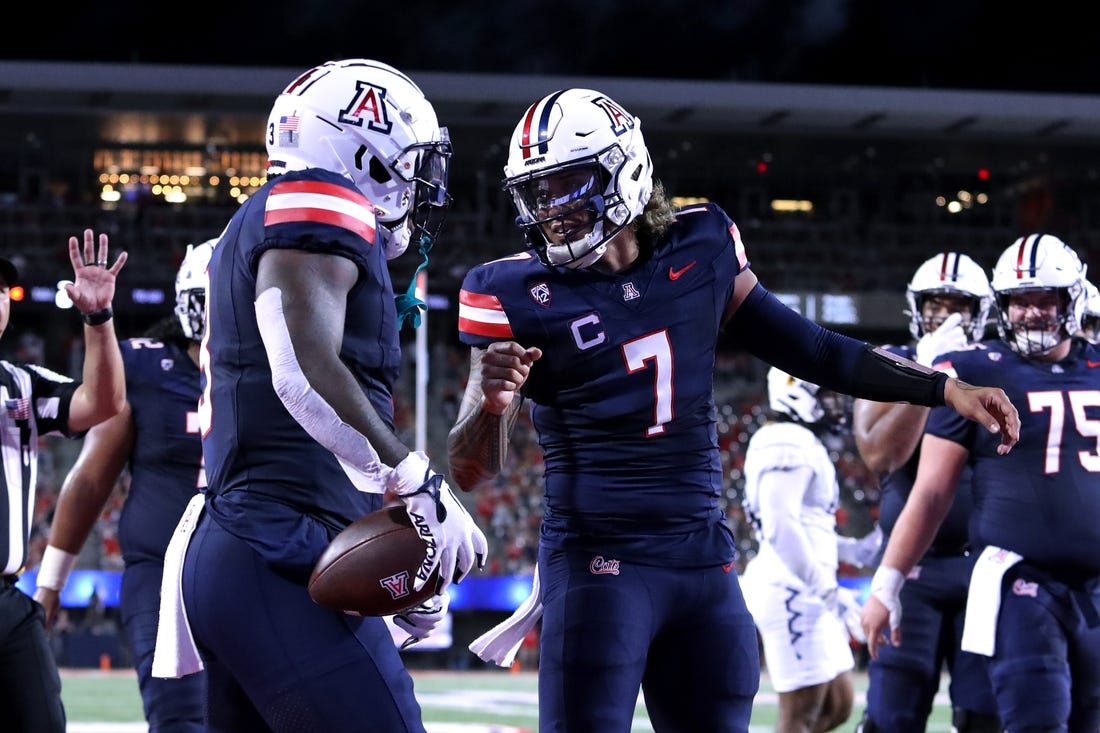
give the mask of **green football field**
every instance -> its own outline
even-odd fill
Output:
[[[415,683],[428,733],[537,733],[537,683],[533,672],[514,673],[502,670],[483,672],[414,672]],[[146,733],[133,672],[62,670],[63,692],[69,722],[68,733]],[[776,713],[775,695],[765,674],[752,717],[751,733],[762,733],[773,730]],[[942,686],[927,731],[941,733],[950,731],[950,710]],[[857,695],[852,718],[839,730],[852,731],[862,713],[866,676],[859,673],[856,678]],[[634,731],[653,731],[640,700],[633,726]]]

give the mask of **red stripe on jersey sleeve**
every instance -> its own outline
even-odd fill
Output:
[[[492,323],[465,318],[460,316],[458,320],[459,331],[473,335],[495,338],[505,338],[510,339],[514,337],[509,323]]]
[[[367,198],[357,191],[333,183],[305,180],[278,182],[272,189],[271,195],[307,193],[338,197],[359,205],[364,206],[373,212],[373,206]]]
[[[505,310],[496,296],[478,293],[461,289],[459,295],[460,304],[464,304],[473,307],[501,311]]]
[[[314,222],[341,227],[358,235],[368,242],[373,244],[375,240],[375,228],[360,219],[330,210],[313,207],[294,208],[265,211],[264,222],[265,226],[277,224],[299,222]]]

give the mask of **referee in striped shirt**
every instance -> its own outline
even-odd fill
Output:
[[[38,437],[53,434],[77,439],[93,426],[119,413],[126,403],[123,363],[113,326],[111,305],[117,276],[128,256],[123,251],[108,268],[108,237],[101,233],[97,239],[91,228],[83,232],[83,243],[75,236],[69,238],[69,253],[76,278],[64,286],[84,322],[85,358],[81,383],[39,366],[0,361],[0,462],[6,494],[0,505],[0,679],[0,712],[3,730],[33,733],[64,733],[66,725],[58,668],[46,638],[44,609],[14,585],[24,567],[35,503]],[[12,261],[0,257],[0,337],[8,325],[10,313],[10,288],[19,278]]]

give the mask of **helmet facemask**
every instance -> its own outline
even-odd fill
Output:
[[[530,244],[544,264],[574,269],[590,266],[604,254],[607,243],[630,221],[630,214],[613,182],[617,177],[612,173],[626,161],[619,147],[615,146],[599,155],[563,166],[553,167],[508,182],[507,189],[512,195],[519,215],[517,221]]]
[[[201,341],[205,331],[205,306],[206,290],[201,288],[195,288],[180,293],[177,297],[176,314],[180,321],[185,336],[191,341]]]
[[[380,226],[387,260],[392,260],[404,253],[413,237],[434,243],[441,230],[452,200],[448,190],[449,163],[452,153],[447,128],[440,128],[442,140],[410,145],[386,161],[372,152],[367,145],[360,143],[352,156],[334,156],[339,160],[352,159],[359,168],[343,171],[370,200]],[[333,138],[331,142],[335,151],[340,138]]]
[[[585,267],[596,261],[606,249],[606,242],[622,229],[622,225],[610,220],[608,206],[614,207],[622,197],[605,196],[609,177],[605,168],[597,160],[589,159],[576,164],[548,169],[512,182],[508,186],[519,214],[518,221],[531,245],[546,265],[574,268]]]
[[[997,294],[999,310],[999,326],[1002,338],[1019,354],[1026,357],[1042,355],[1054,349],[1079,329],[1072,323],[1074,319],[1070,307],[1072,297],[1067,288],[1023,288],[1016,290],[1001,291]],[[1030,312],[1036,309],[1049,310],[1040,306],[1028,306],[1029,314],[1022,318],[1012,321],[1010,311],[1010,303],[1012,294],[1049,293],[1057,297],[1058,301],[1055,315],[1034,315]]]
[[[189,245],[177,273],[175,284],[175,292],[176,304],[174,310],[186,338],[193,341],[201,341],[205,332],[205,303],[208,279],[207,269],[210,261],[214,244],[219,240],[215,238],[197,245]]]

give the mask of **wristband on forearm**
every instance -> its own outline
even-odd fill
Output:
[[[925,367],[884,350],[867,345],[856,362],[854,383],[859,389],[853,395],[869,400],[883,402],[907,402],[912,404],[932,407],[945,405],[944,392],[948,377],[945,373]]]
[[[36,580],[36,586],[56,591],[60,591],[65,585],[78,556],[51,545],[46,546]]]
[[[870,594],[885,602],[886,598],[896,599],[906,579],[900,571],[887,565],[880,565],[876,570],[872,578],[869,590]]]
[[[399,496],[403,496],[415,491],[426,483],[429,477],[430,469],[429,461],[425,453],[418,451],[411,451],[390,473],[387,480],[386,488]]]
[[[97,326],[105,323],[113,318],[113,309],[109,304],[107,307],[93,312],[81,314],[84,323],[89,326]]]

